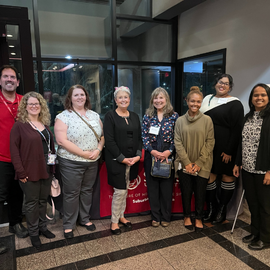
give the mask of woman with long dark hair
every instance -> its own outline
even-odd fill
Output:
[[[251,215],[251,234],[248,235],[242,238],[243,243],[249,243],[248,247],[253,250],[259,250],[270,247],[270,102],[270,88],[265,84],[259,83],[254,86],[249,97],[249,106],[250,110],[245,117],[242,132],[242,140],[239,148],[237,161],[233,171],[235,177],[239,177],[240,166],[242,166],[242,176],[245,194]]]

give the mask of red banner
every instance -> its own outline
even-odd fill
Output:
[[[150,210],[149,200],[148,198],[146,181],[143,164],[143,156],[140,161],[138,177],[134,180],[130,181],[130,184],[128,188],[128,192],[126,204],[126,209],[125,213],[127,214],[144,212]],[[101,165],[99,175],[100,173],[100,217],[111,216],[111,207],[113,192],[113,187],[107,184],[107,173],[106,166],[105,162]],[[174,183],[172,203],[172,213],[182,213],[183,211],[181,195],[181,189],[180,191],[178,180],[178,181]],[[191,206],[191,210],[194,211],[194,197],[192,197]]]

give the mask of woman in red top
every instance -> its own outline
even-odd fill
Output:
[[[11,131],[10,138],[10,143],[11,159],[15,169],[15,179],[20,181],[20,185],[25,195],[25,210],[28,229],[32,245],[37,248],[41,246],[41,242],[39,238],[39,234],[43,235],[47,238],[53,238],[56,236],[47,229],[46,213],[47,207],[47,199],[50,192],[52,177],[52,173],[54,168],[55,154],[53,135],[48,126],[50,123],[50,116],[46,101],[41,95],[35,92],[29,92],[21,100],[18,111],[18,120],[14,125]]]

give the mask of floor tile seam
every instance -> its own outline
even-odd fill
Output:
[[[175,245],[185,243],[190,241],[197,240],[192,238],[186,241],[179,243],[169,244],[171,245],[167,244],[166,243],[164,240],[169,239],[167,238],[163,239],[161,239],[156,241],[145,244],[140,245],[132,247],[127,248],[125,249],[121,249],[117,251],[111,252],[86,259],[81,260],[79,261],[73,262],[76,266],[77,267],[77,263],[79,263],[85,261],[90,261],[100,256],[107,256],[109,260],[109,262],[114,262],[125,259],[148,253],[148,252],[157,251],[161,249],[169,247]],[[156,242],[158,242],[161,240],[165,242],[166,245],[166,246],[158,248],[153,250],[149,250],[142,252],[138,247],[145,245],[152,244]],[[112,259],[110,256],[110,254],[114,254],[120,253],[120,254],[130,249],[134,249],[133,248],[137,250],[139,254],[137,254],[129,256],[125,256],[121,258],[112,260]],[[72,264],[73,263],[68,263],[70,264],[65,264],[61,265],[61,267]],[[94,266],[96,267],[106,263],[109,263],[107,262]],[[58,266],[54,268],[50,268],[51,270],[56,269],[60,266]],[[175,237],[177,236],[172,236]],[[165,259],[163,256],[162,257]],[[172,238],[171,236],[170,238]],[[82,269],[80,269],[78,268],[80,270]]]
[[[213,241],[219,245],[221,247],[227,251],[239,260],[243,262],[248,266],[250,267],[250,265],[243,260],[246,257],[251,257],[257,260],[267,268],[265,269],[269,268],[270,270],[270,267],[268,266],[263,262],[258,259],[252,255],[247,251],[238,246],[228,239],[226,240],[231,243],[239,249],[239,251],[242,251],[247,253],[249,254],[244,256],[238,257],[234,254],[227,250],[222,246],[220,244],[225,242],[226,241],[216,242],[213,239],[209,238]]]
[[[16,258],[25,256],[30,255],[34,253],[39,253],[50,250],[53,250],[57,248],[62,248],[62,247],[80,243],[84,243],[90,241],[105,238],[103,237],[107,237],[110,235],[106,235],[107,232],[110,232],[110,229],[106,229],[108,230],[104,230],[92,233],[95,237],[92,239],[83,240],[83,239],[80,242],[76,243],[69,243],[64,239],[59,240],[50,242],[45,244],[49,246],[51,244],[55,246],[55,243],[58,244],[62,242],[62,243],[64,243],[59,246],[51,248],[50,247],[40,250],[38,250],[31,246],[24,248],[15,250],[16,254]],[[147,221],[140,222],[143,224],[145,223],[145,225],[143,228],[144,228],[150,227],[152,225],[149,225],[145,222]],[[74,239],[83,238],[83,236],[85,235],[78,235],[71,239]],[[28,250],[30,250],[29,249],[34,251],[33,253],[29,254],[29,252],[23,252]],[[105,233],[105,235],[98,236],[96,236],[101,232]],[[141,228],[137,228],[139,229],[135,229],[132,231],[137,231],[141,229],[143,229]],[[130,231],[126,230],[124,231],[120,232],[122,233],[125,233]],[[23,254],[23,253],[27,253],[28,254]]]
[[[30,255],[34,253],[39,253],[50,250],[54,250],[54,249],[63,247],[68,245],[68,246],[73,244],[84,243],[90,241],[100,239],[109,236],[109,235],[105,233],[104,235],[97,235],[101,232],[105,232],[109,233],[110,229],[109,230],[105,230],[96,232],[93,233],[94,237],[91,239],[87,239],[85,240],[81,239],[81,241],[77,243],[69,243],[64,239],[47,243],[46,244],[48,247],[39,251],[40,250],[37,250],[33,247],[29,247],[21,249],[16,250],[16,258],[25,256]],[[147,221],[145,221],[135,224],[145,224],[145,226],[135,229],[133,230],[140,232],[140,229],[151,227],[151,223],[150,222],[151,220]],[[83,238],[84,235],[80,235],[73,238],[74,239],[79,238]],[[153,242],[148,242],[148,240],[140,233],[146,240],[149,244]],[[215,232],[219,234],[220,232],[215,231],[214,227],[212,227],[212,228]],[[125,233],[129,231],[126,230],[121,233]],[[29,253],[29,250],[34,252]],[[228,229],[223,231],[223,232],[228,230],[230,229]],[[62,242],[62,244],[58,245],[58,244]],[[54,245],[51,248],[50,245]],[[183,234],[178,234],[181,235],[185,235]],[[149,222],[149,224],[146,223]]]

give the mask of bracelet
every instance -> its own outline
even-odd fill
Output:
[[[101,151],[97,146],[96,150],[98,150],[101,154]]]

